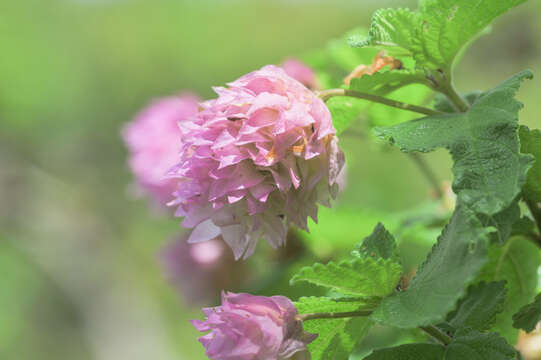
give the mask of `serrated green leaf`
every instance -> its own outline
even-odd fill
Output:
[[[455,176],[453,187],[459,201],[469,205],[476,212],[489,215],[493,215],[508,207],[520,192],[522,186],[526,180],[526,173],[532,163],[532,156],[520,154],[517,131],[518,123],[518,112],[523,105],[513,98],[522,80],[533,78],[531,71],[524,71],[510,78],[492,90],[479,97],[467,113],[427,117],[390,127],[374,129],[378,135],[394,143],[404,152],[416,151],[427,152],[440,147],[448,148],[454,159],[453,172]]]
[[[506,340],[495,333],[483,333],[466,329],[457,331],[452,341],[447,347],[443,359],[448,360],[513,360],[517,358],[517,351],[505,341]]]
[[[533,331],[541,319],[541,294],[538,294],[532,303],[526,305],[520,309],[517,313],[513,315],[513,326],[518,329],[522,329],[528,332]]]
[[[355,318],[333,319],[322,319],[306,321],[303,325],[305,331],[318,334],[318,336],[313,342],[308,345],[312,360],[329,360],[348,359],[355,345],[365,336],[372,325],[372,323],[368,318],[359,317]]]
[[[481,331],[490,329],[496,319],[496,315],[503,310],[506,291],[504,281],[487,283],[482,282],[469,287],[465,298],[460,301],[457,309],[447,316],[447,320],[450,325],[456,329],[466,327]]]
[[[440,360],[444,359],[445,349],[443,346],[435,344],[407,344],[400,346],[378,350],[376,350],[371,354],[363,359],[365,360]]]
[[[401,275],[401,266],[393,260],[388,260],[369,258],[357,258],[357,259],[342,261],[337,264],[332,261],[325,265],[317,263],[311,266],[302,268],[291,280],[292,284],[301,281],[306,281],[316,285],[329,288],[343,294],[369,298],[374,297],[383,297],[392,292],[398,283]]]
[[[448,75],[458,53],[485,28],[496,18],[515,6],[524,2],[526,0],[480,0],[476,1],[466,0],[422,0],[418,13],[405,9],[383,9],[376,12],[373,17],[370,25],[368,39],[360,42],[350,41],[353,46],[365,46],[369,45],[397,48],[405,54],[411,55],[416,61],[417,67],[423,67],[435,70],[440,69]]]
[[[372,310],[378,303],[365,298],[347,297],[336,298],[324,297],[301,297],[295,302],[295,306],[298,310],[300,314],[310,313],[333,312],[346,312],[364,310]]]
[[[536,129],[530,130],[525,126],[520,126],[519,133],[521,145],[521,152],[533,155],[535,157],[536,161],[532,168],[528,172],[526,183],[523,189],[523,193],[526,198],[536,202],[541,202],[541,131]]]
[[[371,234],[355,247],[352,255],[359,257],[369,257],[387,259],[391,259],[398,263],[399,259],[396,242],[394,238],[385,228],[382,223],[378,223]]]
[[[525,237],[519,236],[514,236],[509,239],[507,243],[503,246],[494,245],[489,248],[488,255],[489,260],[483,269],[480,276],[480,280],[489,281],[506,281],[507,295],[503,311],[497,318],[496,322],[492,330],[496,331],[506,338],[511,343],[516,343],[516,339],[519,331],[513,328],[511,317],[523,306],[533,299],[537,285],[537,270],[541,262],[538,247]]]
[[[483,228],[481,224],[472,211],[463,206],[458,206],[449,223],[445,228],[437,243],[433,248],[427,259],[420,267],[416,275],[406,290],[385,298],[375,311],[372,316],[375,321],[388,325],[403,328],[411,328],[439,322],[444,319],[445,315],[454,308],[458,299],[464,294],[465,288],[476,276],[486,261],[486,250],[489,230]]]

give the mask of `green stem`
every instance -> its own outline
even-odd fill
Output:
[[[379,96],[374,95],[346,89],[331,89],[327,90],[321,91],[316,94],[324,101],[326,101],[332,97],[339,96],[344,96],[353,97],[370,101],[383,104],[389,106],[408,111],[419,113],[430,116],[435,115],[441,115],[445,114],[439,111],[415,105],[409,104]]]
[[[419,327],[420,329],[428,334],[440,342],[444,345],[449,345],[447,344],[451,343],[452,339],[451,337],[435,327],[431,325],[423,327],[423,326]]]
[[[314,313],[304,314],[298,315],[298,320],[305,321],[317,319],[336,319],[340,318],[359,317],[366,317],[371,315],[373,311],[354,311],[350,312],[340,312],[318,313]]]
[[[436,175],[429,166],[427,162],[417,153],[407,153],[410,157],[416,164],[419,169],[431,185],[438,198],[438,199],[442,199],[444,195],[441,188],[441,184]]]
[[[466,112],[468,111],[470,106],[467,102],[459,93],[455,88],[452,82],[448,82],[443,88],[439,89],[439,91],[448,97],[460,113],[461,112]]]

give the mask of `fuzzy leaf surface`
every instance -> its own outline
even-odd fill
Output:
[[[518,332],[513,326],[512,315],[519,311],[521,307],[529,303],[534,298],[538,279],[537,270],[541,263],[538,247],[525,237],[521,236],[515,236],[510,238],[504,246],[493,245],[489,248],[488,255],[489,260],[481,272],[480,279],[486,281],[506,281],[507,295],[504,305],[503,312],[497,316],[495,324],[491,330],[496,331],[506,338],[509,343],[516,343]]]
[[[396,242],[394,238],[381,223],[378,223],[371,234],[363,240],[363,242],[357,245],[353,253],[356,257],[369,257],[387,259],[392,259],[399,263],[399,257]]]
[[[482,333],[468,329],[464,329],[457,332],[451,343],[447,347],[445,355],[442,359],[449,360],[512,360],[517,359],[517,351],[496,333]]]
[[[374,14],[371,21],[368,38],[362,41],[349,41],[354,46],[380,46],[394,48],[398,48],[398,52],[412,56],[416,61],[418,67],[422,67],[449,72],[458,53],[495,19],[510,9],[526,1],[524,0],[476,0],[421,0],[419,11],[415,12],[405,9],[381,9]]]
[[[402,151],[409,152],[413,151],[428,152],[438,148],[445,147],[450,151],[454,161],[453,171],[454,175],[453,189],[458,195],[458,200],[470,206],[475,212],[488,215],[494,215],[508,207],[518,195],[526,179],[526,173],[532,164],[532,156],[519,153],[518,124],[518,111],[522,108],[522,104],[513,98],[522,80],[532,78],[531,71],[524,71],[510,78],[492,90],[480,96],[474,103],[468,112],[464,113],[427,117],[388,127],[374,129],[379,136],[397,145]]]
[[[384,299],[372,315],[374,320],[383,324],[403,328],[411,328],[439,322],[444,319],[448,312],[454,309],[457,301],[463,296],[466,286],[476,277],[486,261],[486,252],[489,230],[483,227],[472,211],[463,206],[459,206],[429,255],[406,290],[392,295]]]
[[[354,318],[332,319],[322,319],[312,320],[304,322],[303,326],[306,331],[312,333],[317,333],[318,337],[313,342],[308,345],[311,355],[311,360],[329,360],[348,359],[354,347],[367,333],[373,323],[368,318],[360,317]]]
[[[447,320],[450,325],[456,329],[466,327],[481,331],[490,329],[496,319],[496,315],[503,310],[506,291],[504,281],[490,283],[482,282],[469,287],[465,298],[460,301],[456,310],[447,316]]]
[[[541,202],[541,131],[536,129],[535,130],[531,130],[524,126],[520,126],[519,132],[522,152],[533,155],[535,157],[536,161],[532,168],[528,172],[526,183],[523,189],[523,193],[526,198],[536,202]]]
[[[383,297],[391,293],[399,282],[402,270],[401,265],[392,260],[375,259],[368,257],[342,261],[338,263],[330,262],[326,265],[317,263],[311,266],[302,268],[291,280],[291,284],[301,281],[306,281],[316,285],[328,288],[340,293],[354,296],[371,298],[374,297]]]

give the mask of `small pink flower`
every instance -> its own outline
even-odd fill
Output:
[[[129,165],[136,178],[136,182],[140,190],[148,194],[159,204],[164,205],[172,199],[172,194],[175,189],[175,181],[164,178],[167,171],[176,163],[181,146],[180,139],[180,133],[177,123],[198,112],[198,99],[192,95],[177,96],[159,99],[153,102],[136,116],[133,121],[125,126],[122,133],[123,138],[130,153]]]
[[[287,297],[280,296],[265,297],[246,294],[222,293],[222,305],[215,308],[206,308],[202,310],[208,318],[204,321],[198,320],[191,321],[196,329],[203,332],[211,331],[198,339],[205,347],[208,358],[215,360],[280,360],[296,358],[309,358],[306,346],[318,336],[304,332],[301,321],[297,319],[298,311]]]
[[[315,73],[311,68],[297,59],[293,58],[288,58],[280,65],[288,75],[293,78],[300,82],[308,88],[314,90],[319,87],[317,81]]]
[[[206,304],[209,300],[214,301],[220,293],[221,289],[239,285],[244,277],[243,263],[235,262],[232,254],[223,241],[219,238],[196,244],[187,243],[187,234],[182,234],[160,252],[160,258],[166,278],[179,292],[188,304]]]
[[[308,215],[317,222],[317,203],[330,207],[330,199],[335,197],[338,189],[336,179],[344,164],[344,154],[338,147],[330,112],[323,102],[302,84],[287,75],[284,70],[275,66],[266,66],[229,84],[229,88],[215,88],[219,98],[201,103],[201,111],[179,124],[182,146],[178,163],[169,173],[170,178],[178,178],[178,187],[171,205],[178,205],[176,215],[185,217],[181,226],[194,229],[189,239],[192,243],[205,241],[220,235],[232,248],[236,259],[249,256],[254,252],[258,239],[262,238],[275,248],[284,244],[288,227],[292,224],[306,230]]]

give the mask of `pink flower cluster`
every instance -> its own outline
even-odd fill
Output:
[[[297,319],[298,311],[287,297],[279,296],[265,297],[246,294],[223,293],[222,298],[222,305],[215,308],[206,308],[202,310],[208,318],[204,321],[198,320],[191,321],[198,331],[211,332],[203,336],[198,340],[204,345],[208,358],[215,360],[277,360],[310,358],[306,346],[318,336],[304,332],[301,321]]]
[[[336,179],[344,164],[344,155],[338,147],[329,111],[323,102],[301,83],[287,75],[283,69],[275,66],[268,66],[248,74],[229,84],[227,88],[215,88],[218,98],[201,103],[199,112],[179,123],[181,138],[180,160],[167,176],[178,180],[178,187],[170,204],[179,206],[175,215],[184,217],[182,226],[193,229],[189,242],[209,241],[220,234],[233,250],[236,259],[250,256],[254,251],[259,238],[264,238],[273,248],[284,244],[289,225],[294,224],[307,231],[307,216],[317,221],[317,203],[329,206],[337,191]]]
[[[130,153],[129,163],[136,180],[139,189],[152,197],[157,204],[164,205],[172,199],[171,195],[176,187],[176,181],[165,178],[165,174],[178,161],[178,154],[181,148],[180,135],[178,127],[178,122],[196,114],[198,110],[198,99],[192,95],[183,95],[159,99],[155,101],[137,115],[123,130],[122,135]]]

